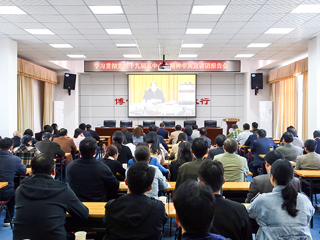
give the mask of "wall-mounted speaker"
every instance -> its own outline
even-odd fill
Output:
[[[66,89],[75,90],[76,76],[76,74],[65,73],[64,76],[64,84],[63,89]]]
[[[251,73],[251,89],[263,89],[263,74],[261,73]]]

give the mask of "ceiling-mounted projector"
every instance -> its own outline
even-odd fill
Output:
[[[161,63],[158,67],[158,71],[171,71],[171,67],[165,63],[165,55],[163,55],[163,60],[162,65]]]

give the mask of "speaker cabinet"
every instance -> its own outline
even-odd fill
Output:
[[[63,89],[75,90],[76,74],[65,73],[64,76],[64,84]]]
[[[263,89],[263,74],[261,73],[251,73],[251,89]]]

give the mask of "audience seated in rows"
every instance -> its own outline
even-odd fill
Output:
[[[13,143],[13,148],[15,148],[19,146],[21,141],[22,135],[19,131],[15,131],[13,134],[13,139],[12,137]]]
[[[177,155],[177,160],[171,162],[171,163],[169,167],[170,173],[170,181],[177,181],[179,167],[185,163],[187,162],[191,162],[193,160],[193,156],[191,152],[191,146],[192,146],[189,142],[185,141],[181,142],[180,142]],[[185,133],[181,133],[179,136],[182,134],[184,134]]]
[[[198,125],[193,125],[192,128],[193,131],[192,132],[191,138],[195,139],[196,138],[200,137],[200,133],[198,129]]]
[[[260,227],[256,236],[256,239],[312,239],[309,227],[309,224],[315,210],[307,196],[298,192],[292,184],[293,170],[291,163],[284,159],[279,159],[272,164],[270,178],[271,183],[274,187],[271,193],[264,193],[255,198],[253,202],[249,205],[247,209],[250,217],[256,220]]]
[[[150,159],[150,152],[148,148],[149,147],[142,146],[138,146],[135,152],[135,158],[136,162],[144,162],[148,163],[149,166],[155,169],[155,175],[152,184],[152,189],[146,193],[147,196],[152,197],[158,199],[158,192],[161,191],[165,191],[169,186],[169,184],[167,183],[165,178],[161,172],[158,167],[149,164]],[[130,167],[134,165],[133,163]]]
[[[182,230],[182,240],[226,240],[226,238],[220,235],[210,233],[210,229],[215,215],[216,209],[216,200],[211,188],[204,184],[199,183],[195,181],[187,181],[180,186],[175,192],[173,199],[174,205],[176,212],[176,222],[181,226]]]
[[[258,123],[256,122],[252,122],[251,127],[252,125],[252,130],[251,131],[252,133],[256,133],[259,129],[258,128]]]
[[[117,172],[121,177],[125,177],[126,168],[125,170],[119,161],[117,161],[118,157],[118,150],[116,146],[114,145],[110,145],[106,148],[106,152],[103,159],[100,161],[102,162],[108,166],[115,177],[117,178]]]
[[[292,133],[293,137],[292,145],[293,143],[293,145],[298,147],[301,148],[303,147],[303,142],[302,140],[298,138],[296,129],[292,126],[288,126],[290,127],[287,127],[287,132],[288,132]],[[283,140],[283,136],[284,138],[283,134],[280,139],[280,145],[284,145]]]
[[[149,144],[150,154],[151,157],[156,158],[161,165],[164,165],[165,161],[165,155],[163,149],[160,148],[159,139],[156,133],[154,132],[149,132],[147,136],[146,134],[145,142],[146,142]]]
[[[217,136],[215,140],[216,146],[216,148],[214,148],[210,149],[208,154],[208,158],[213,159],[214,159],[215,156],[226,152],[224,151],[223,146],[223,145],[226,139],[226,136],[222,134],[221,134]]]
[[[59,131],[59,136],[58,138],[54,138],[53,141],[54,142],[58,143],[63,151],[66,153],[70,153],[69,157],[68,155],[67,158],[67,163],[69,163],[73,161],[73,157],[72,156],[71,151],[76,151],[77,149],[76,145],[74,143],[73,139],[68,137],[68,133],[67,129],[63,128],[62,127]]]
[[[117,161],[118,161],[122,164],[127,164],[129,159],[132,159],[133,157],[132,153],[129,147],[123,145],[124,139],[124,134],[120,131],[115,131],[112,137],[112,141],[114,145],[118,148],[118,153],[119,153]]]
[[[36,155],[39,155],[40,153],[39,149],[38,151],[33,145],[32,147],[32,138],[30,135],[26,134],[21,139],[21,144],[17,147],[13,149],[12,154],[18,156],[21,160],[23,164],[27,167],[29,167],[31,163],[31,159]]]
[[[162,121],[159,126],[159,128],[157,132],[157,134],[161,136],[165,139],[168,139],[169,138],[169,134],[168,130],[164,129],[165,125]]]
[[[87,137],[92,137],[92,136],[88,130],[87,132],[87,127],[85,123],[81,123],[79,126],[79,127],[82,131],[84,136]]]
[[[250,135],[252,135],[252,133],[250,131],[250,125],[248,123],[244,123],[246,124],[243,124],[243,132],[238,135],[237,140],[238,141],[240,145],[244,145]]]
[[[177,143],[177,140],[180,133],[182,133],[181,129],[182,129],[181,125],[176,125],[175,127],[175,131],[171,132],[170,136],[169,137],[169,142],[170,144],[174,144]]]
[[[294,138],[292,133],[290,132],[285,132],[282,136],[284,145],[277,148],[276,150],[284,154],[286,160],[287,159],[289,161],[296,161],[297,156],[299,156],[303,154],[303,150],[301,147],[297,147],[292,144]]]
[[[211,146],[211,139],[207,137],[206,138],[207,130],[205,127],[201,127],[199,133],[200,131],[200,138],[203,138],[207,143],[208,150]]]
[[[191,145],[193,141],[193,139],[191,136],[192,134],[192,128],[190,126],[186,126],[188,127],[185,127],[183,132],[187,135],[187,140]]]
[[[304,145],[304,149],[307,154],[306,155],[302,155],[297,157],[296,162],[295,170],[320,170],[320,155],[315,152],[315,151],[317,147],[317,141],[313,139],[309,139],[305,141]]]
[[[42,141],[38,141],[35,146],[41,153],[49,155],[52,159],[56,158],[56,156],[60,157],[60,158],[64,156],[65,154],[65,152],[61,149],[60,145],[56,142],[53,142],[49,140],[52,138],[52,134],[49,132],[45,132],[42,136]]]
[[[78,129],[75,129],[73,139],[75,145],[78,150],[79,148],[80,142],[84,139],[86,138],[84,136],[81,129],[80,128],[76,128]]]
[[[251,222],[246,209],[243,204],[226,199],[221,195],[220,190],[225,182],[224,173],[224,168],[221,162],[215,160],[213,161],[209,160],[204,162],[200,167],[198,172],[199,176],[199,182],[207,185],[211,187],[216,199],[216,211],[214,220],[211,229],[211,233],[219,234],[226,237],[231,239],[246,240],[251,240],[252,238]]]
[[[188,137],[187,137],[186,133],[183,132],[179,134],[177,141],[177,143],[172,145],[171,151],[170,154],[170,158],[174,160],[177,160],[178,155],[179,145],[183,142],[187,141]]]
[[[26,129],[23,135],[27,135],[31,136],[32,139],[30,140],[32,141],[31,145],[34,146],[35,146],[35,145],[37,141],[33,136],[34,134],[32,130],[30,129]]]
[[[235,153],[238,149],[238,145],[237,141],[233,138],[229,138],[224,141],[223,148],[225,152],[225,153],[220,154],[215,156],[214,159],[219,161],[223,164],[225,171],[225,172],[224,176],[227,182],[244,182],[246,181],[246,177],[249,173],[249,171],[246,158],[242,157]]]
[[[232,138],[237,139],[238,136],[242,131],[239,129],[237,124],[233,124],[231,129],[229,130],[232,130],[228,132],[230,133],[225,137],[229,138]]]
[[[156,173],[156,169],[152,165],[148,165],[147,161],[138,161],[130,166],[127,172],[127,176],[125,182],[129,189],[128,194],[124,195],[117,199],[108,202],[105,207],[105,214],[104,221],[106,228],[105,240],[114,239],[162,239],[162,231],[167,219],[165,208],[162,202],[147,196],[149,191],[153,188],[153,184]],[[146,147],[138,147],[135,155],[144,158],[149,152]]]
[[[252,129],[253,134],[249,136],[247,140],[245,141],[244,145],[249,147],[249,149],[252,149],[253,148],[253,144],[257,139],[257,135],[258,129],[253,127],[253,130]],[[253,122],[252,125],[253,126]],[[257,124],[256,126],[258,126]]]
[[[272,165],[276,160],[280,159],[284,159],[284,155],[280,152],[276,151],[271,151],[266,154],[266,155],[264,159],[265,163],[265,167],[267,172],[267,174],[263,174],[255,177],[253,178],[251,183],[250,184],[250,188],[246,198],[245,202],[248,203],[258,194],[267,193],[272,192],[273,186],[270,181],[270,172]],[[292,182],[292,183],[299,192],[301,191],[300,183],[299,179],[293,177]]]
[[[176,183],[176,189],[178,189],[181,184],[190,179],[190,180],[194,180],[196,181],[198,177],[198,170],[200,166],[203,162],[203,159],[204,155],[208,153],[207,142],[207,141],[202,138],[195,138],[193,142],[191,149],[191,153],[193,153],[196,158],[196,159],[190,162],[185,163],[179,167],[178,175]]]
[[[133,132],[133,144],[136,145],[139,143],[144,141],[143,138],[143,129],[141,127],[137,126],[135,126]]]
[[[26,239],[39,240],[58,240],[56,239],[67,240],[67,235],[64,226],[67,211],[72,216],[78,217],[82,219],[87,219],[89,214],[87,207],[79,200],[73,191],[69,188],[67,184],[60,181],[55,181],[51,175],[53,174],[55,164],[53,160],[50,156],[43,154],[35,157],[31,160],[32,176],[22,181],[16,192],[16,216],[14,220],[13,237],[14,240]]]
[[[22,163],[20,158],[16,156],[10,155],[13,148],[13,143],[12,139],[8,138],[0,139],[0,182],[8,182],[8,185],[0,189],[1,192],[0,197],[0,201],[9,201],[7,204],[8,209],[6,212],[6,216],[4,220],[3,226],[8,226],[10,225],[9,221],[9,217],[12,219],[14,215],[15,197],[15,193],[14,180],[15,174],[26,174],[26,167]]]
[[[69,184],[70,188],[74,191],[78,198],[83,202],[103,202],[113,198],[117,195],[117,191],[119,187],[119,183],[118,181],[111,171],[109,167],[94,158],[96,152],[97,144],[95,139],[91,137],[88,137],[80,142],[80,148],[81,158],[74,161],[68,164],[67,169],[67,177]]]

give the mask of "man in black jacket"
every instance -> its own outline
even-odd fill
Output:
[[[80,152],[82,157],[69,163],[67,167],[67,178],[69,182],[69,185],[71,188],[82,202],[104,202],[108,200],[110,196],[115,196],[119,187],[119,183],[118,181],[111,171],[110,168],[103,163],[97,160],[93,157],[96,152],[97,144],[95,138],[90,137],[83,139],[80,143]]]
[[[60,145],[56,142],[55,142],[50,141],[52,134],[49,132],[44,132],[42,136],[42,141],[38,141],[35,146],[41,153],[49,155],[53,160],[56,156],[61,157],[65,155],[65,152],[61,149]]]
[[[216,146],[216,148],[214,148],[210,149],[208,154],[208,158],[213,159],[214,159],[215,156],[221,154],[225,152],[223,149],[223,145],[225,140],[226,140],[226,136],[222,134],[221,134],[217,136],[215,140]]]
[[[127,173],[127,178],[124,182],[128,185],[129,193],[117,199],[108,202],[105,207],[106,210],[104,220],[106,227],[106,234],[104,238],[109,240],[116,239],[162,239],[162,234],[163,227],[167,220],[167,217],[164,204],[160,201],[146,196],[146,192],[150,191],[152,187],[152,183],[155,175],[155,170],[145,162],[137,162],[131,165]]]
[[[220,194],[220,190],[225,181],[224,176],[224,169],[222,163],[218,161],[214,160],[215,161],[208,160],[203,163],[200,167],[198,172],[199,178],[199,182],[209,185],[212,189],[216,199],[216,211],[214,220],[211,229],[211,233],[215,233],[234,240],[248,240],[252,239],[252,235],[251,224],[249,216],[246,209],[242,204],[226,199]]]
[[[13,233],[13,240],[27,239],[38,240],[46,239],[47,240],[67,240],[67,234],[64,227],[66,212],[73,216],[87,219],[89,212],[86,206],[83,205],[72,190],[64,182],[56,181],[50,176],[54,170],[54,161],[50,156],[43,154],[35,157],[31,160],[31,165],[33,176],[24,180],[16,192],[16,215]]]
[[[97,131],[91,130],[91,127],[93,127],[89,124],[86,125],[87,130],[91,135],[91,136],[97,140],[98,142],[100,140],[100,136],[95,132]]]

